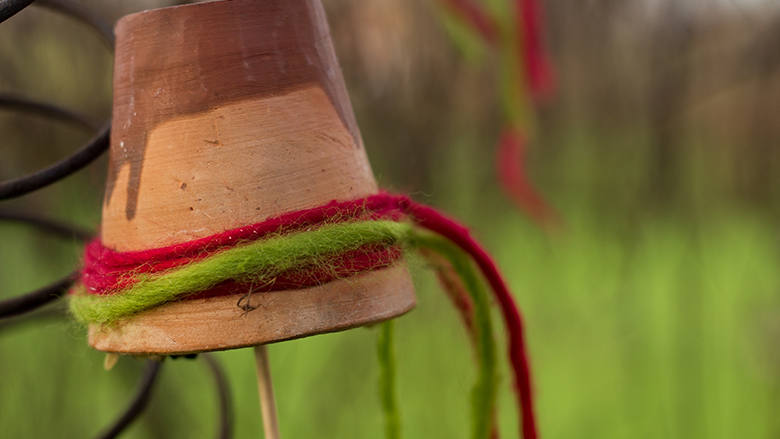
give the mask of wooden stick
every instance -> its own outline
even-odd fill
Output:
[[[265,345],[258,345],[254,348],[258,381],[258,390],[263,420],[265,439],[280,439],[276,407],[275,402],[268,358],[267,349]]]

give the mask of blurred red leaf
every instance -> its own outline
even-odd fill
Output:
[[[519,130],[507,127],[502,134],[499,143],[496,158],[497,171],[501,185],[516,205],[528,214],[542,227],[555,225],[559,222],[557,213],[544,199],[532,184],[527,176],[525,151],[527,140]],[[531,97],[537,103],[546,99],[553,94],[555,87],[554,75],[543,44],[541,8],[537,0],[515,0],[515,29],[517,41],[518,64],[522,63],[526,73],[517,79],[524,82],[522,89],[528,89]],[[492,17],[486,13],[479,4],[472,0],[439,0],[454,13],[459,16],[490,44],[499,44],[499,27]]]
[[[542,25],[541,8],[537,0],[516,0],[515,7],[517,34],[519,40],[518,45],[526,71],[526,79],[532,95],[537,101],[546,99],[554,92],[555,86],[554,76],[542,39]]]
[[[532,184],[526,172],[526,140],[523,134],[516,129],[508,128],[502,133],[499,143],[496,158],[497,171],[501,185],[512,200],[541,226],[551,226],[558,223],[558,216],[554,209],[548,204]]]

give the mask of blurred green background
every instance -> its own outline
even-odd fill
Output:
[[[546,438],[780,438],[780,142],[780,9],[775,1],[617,0],[544,0],[547,40],[558,78],[557,97],[539,109],[536,120],[538,137],[529,147],[528,172],[560,214],[565,225],[557,233],[546,233],[505,198],[494,174],[494,149],[502,123],[494,57],[432,0],[325,0],[336,46],[375,173],[384,187],[409,193],[462,219],[496,256],[526,316],[542,436]],[[103,355],[87,348],[84,331],[53,308],[36,317],[0,322],[0,438],[91,437],[112,421],[131,399],[144,362],[124,357],[113,371],[103,371]],[[360,329],[272,345],[270,352],[283,437],[381,438],[382,422],[377,394],[376,329]],[[430,272],[418,265],[414,271],[420,305],[396,324],[399,392],[404,438],[461,438],[468,433],[468,394],[475,373],[467,339],[456,314]],[[31,7],[0,26],[0,89],[78,109],[98,121],[110,113],[111,55],[89,29],[49,11]],[[216,397],[211,378],[202,360],[167,360],[150,406],[124,437],[195,438],[215,436],[217,425]],[[80,247],[20,226],[0,222],[0,299],[14,296],[60,278],[80,263]],[[63,124],[0,110],[0,180],[30,172],[68,154],[90,134]],[[3,208],[39,212],[93,229],[98,225],[106,162],[105,157],[73,177],[21,199],[3,202]],[[262,436],[251,349],[215,354],[226,367],[233,393],[236,438]],[[111,21],[126,13],[164,4],[156,0],[83,0],[82,4]],[[517,437],[517,422],[508,372],[503,369],[500,420],[502,437]],[[495,14],[505,13],[504,0],[487,1]]]

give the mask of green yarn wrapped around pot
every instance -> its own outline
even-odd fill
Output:
[[[311,267],[328,268],[329,260],[334,256],[369,244],[402,245],[409,242],[412,226],[407,223],[382,220],[323,225],[315,230],[280,235],[231,248],[201,260],[155,275],[139,275],[136,283],[124,290],[115,294],[101,296],[89,294],[77,287],[70,301],[70,311],[78,321],[84,323],[111,324],[120,319],[183,297],[200,292],[228,280],[237,280],[261,284],[272,281],[279,274],[298,267]]]

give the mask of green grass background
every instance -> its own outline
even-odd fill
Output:
[[[670,213],[644,217],[639,221],[619,221],[594,214],[587,200],[562,205],[566,227],[554,235],[545,235],[497,195],[479,197],[469,184],[461,191],[437,190],[437,203],[465,218],[499,261],[526,316],[541,430],[546,438],[735,438],[772,438],[780,434],[777,338],[780,333],[777,228],[773,221],[747,209],[722,207],[717,214],[683,218]],[[0,328],[0,423],[3,437],[90,437],[112,421],[131,397],[144,363],[124,356],[112,372],[102,370],[103,355],[86,347],[84,329],[64,319],[39,319],[26,323],[20,320]],[[376,329],[365,328],[271,345],[270,352],[282,431],[285,437],[380,438],[382,426],[377,393]],[[424,265],[413,264],[419,302],[417,309],[398,320],[397,352],[404,438],[456,438],[468,435],[468,394],[475,373],[466,338],[453,309]],[[202,360],[166,360],[150,409],[129,430],[126,437],[210,437],[215,434],[217,413],[213,383]],[[58,241],[18,225],[1,224],[0,229],[0,276],[4,298],[47,283],[79,263],[78,244]],[[216,354],[226,368],[233,391],[236,438],[262,436],[251,349]],[[98,189],[55,202],[53,212],[89,224],[96,214],[80,208],[78,204],[98,205]],[[508,373],[503,367],[499,425],[505,437],[517,437],[517,422]],[[64,195],[93,178],[87,175],[61,189]]]
[[[596,100],[583,101],[583,117],[567,99],[566,70],[561,67],[561,102],[550,113],[576,114],[540,131],[540,141],[529,148],[531,176],[562,214],[564,228],[549,236],[531,223],[501,195],[493,171],[493,150],[501,121],[491,75],[477,66],[465,71],[446,63],[414,76],[412,92],[396,93],[401,79],[390,80],[386,93],[370,89],[371,81],[350,62],[350,45],[339,51],[373,168],[383,187],[397,188],[462,218],[493,253],[506,276],[526,317],[539,421],[543,438],[780,438],[780,247],[778,237],[778,204],[747,198],[741,181],[754,170],[735,166],[751,140],[720,139],[711,125],[688,123],[675,134],[679,147],[674,191],[659,199],[647,195],[656,178],[649,167],[655,148],[640,110],[633,105],[622,111],[633,124],[609,119],[619,111],[605,112],[600,125],[592,122],[607,108]],[[65,318],[0,321],[0,438],[91,438],[115,419],[133,395],[144,362],[126,356],[110,373],[103,370],[103,355],[87,347],[84,330]],[[282,433],[285,438],[376,438],[383,433],[377,389],[376,330],[367,328],[291,341],[269,347]],[[469,392],[475,373],[467,340],[457,316],[429,271],[419,262],[413,266],[419,304],[415,310],[398,320],[396,337],[403,438],[467,438]],[[73,106],[94,115],[106,115],[110,100],[110,56],[88,31],[48,12],[19,18],[0,40],[3,89]],[[217,407],[212,379],[201,359],[165,362],[148,411],[127,431],[126,438],[207,438],[216,435]],[[26,227],[0,222],[0,299],[38,288],[70,272],[80,261],[80,245],[40,234]],[[36,169],[73,150],[88,135],[44,120],[5,114],[1,117],[0,174],[5,178]],[[104,158],[77,175],[19,201],[3,202],[3,207],[33,211],[93,228],[98,224],[105,166]],[[251,349],[217,353],[232,386],[236,438],[258,438],[262,433]],[[504,362],[499,406],[502,437],[517,437],[517,415]],[[575,44],[573,64],[602,73]],[[596,26],[602,23],[572,7],[562,9]],[[626,82],[634,76],[620,73],[615,77]],[[585,92],[598,88],[585,82]],[[776,178],[768,188],[777,193]]]

